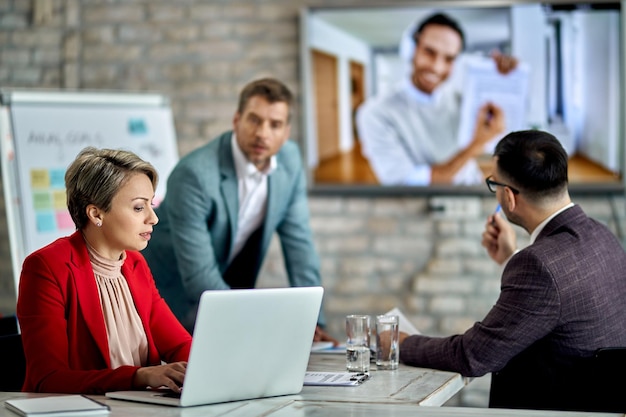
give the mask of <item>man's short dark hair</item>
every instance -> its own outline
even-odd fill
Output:
[[[263,78],[251,82],[245,86],[240,94],[237,111],[241,114],[243,113],[250,98],[257,96],[261,96],[271,104],[278,102],[284,102],[287,104],[289,111],[288,121],[290,121],[292,112],[293,96],[290,90],[281,82],[272,78]]]
[[[460,36],[462,44],[462,51],[465,47],[465,39],[463,31],[457,21],[446,15],[442,13],[437,13],[428,17],[420,23],[418,27],[413,34],[413,39],[416,45],[417,45],[420,36],[423,31],[427,26],[432,25],[439,25],[447,27],[453,30]]]
[[[551,134],[540,130],[524,130],[510,133],[500,140],[495,149],[494,155],[497,159],[497,170],[513,186],[517,188],[529,198],[535,200],[558,195],[567,188],[568,178],[568,155],[557,138]]]

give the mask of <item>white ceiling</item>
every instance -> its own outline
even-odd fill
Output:
[[[459,22],[464,32],[466,39],[466,44],[470,47],[474,44],[504,42],[510,40],[509,21],[509,7],[438,8],[383,6],[385,7],[333,8],[311,8],[309,13],[331,25],[346,32],[376,48],[396,48],[403,33],[408,27],[437,11],[443,12]]]

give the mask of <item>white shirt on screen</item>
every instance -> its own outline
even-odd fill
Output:
[[[363,152],[382,185],[430,185],[431,173],[430,166],[446,162],[461,150],[458,140],[458,131],[461,99],[459,93],[450,85],[441,86],[432,96],[421,92],[407,79],[389,93],[370,98],[362,105],[357,114],[357,125]],[[462,185],[471,185],[480,184],[483,180],[483,175],[475,160],[469,160],[453,178],[453,184]]]

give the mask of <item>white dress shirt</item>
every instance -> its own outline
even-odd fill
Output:
[[[574,203],[570,202],[570,203],[566,205],[562,208],[556,211],[538,225],[533,231],[530,236],[530,244],[532,245],[535,241],[537,237],[546,225],[555,217],[562,212],[574,206]]]
[[[258,170],[255,165],[250,162],[243,153],[238,144],[235,133],[233,133],[231,141],[232,153],[238,181],[238,198],[239,206],[236,236],[233,248],[229,258],[230,263],[241,250],[252,233],[257,230],[264,220],[266,212],[268,189],[267,177],[276,169],[277,163],[275,155],[271,157],[269,167],[262,171]]]
[[[370,98],[362,105],[357,114],[357,125],[363,151],[381,184],[386,185],[429,185],[431,178],[431,165],[447,162],[461,150],[458,140],[458,129],[460,121],[460,111],[461,97],[454,85],[448,84],[441,86],[431,95],[421,92],[407,79],[394,90],[384,95]],[[483,177],[476,161],[471,159],[454,176],[453,183],[459,185],[472,185],[482,183]]]

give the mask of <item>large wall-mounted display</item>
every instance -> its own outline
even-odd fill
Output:
[[[623,1],[595,2],[482,2],[420,1],[413,6],[315,7],[303,9],[301,15],[301,55],[303,91],[304,148],[311,190],[357,190],[412,193],[455,192],[485,192],[484,179],[492,170],[491,154],[497,141],[510,130],[541,129],[551,132],[560,140],[570,156],[570,184],[573,192],[624,192],[624,42],[622,26]],[[462,31],[464,44],[462,49],[425,32],[415,35],[419,23],[435,13],[442,13],[457,23]],[[489,136],[472,155],[456,167],[451,161],[471,146],[479,127],[490,122],[496,113],[504,129],[488,132]],[[502,75],[496,68],[494,54],[514,57],[518,63],[512,71]],[[416,49],[415,38],[423,40]],[[430,42],[443,42],[431,47]]]

